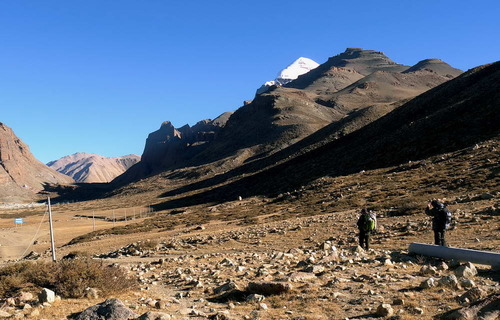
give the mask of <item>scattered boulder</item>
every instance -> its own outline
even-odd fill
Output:
[[[476,285],[474,281],[470,279],[465,278],[461,278],[460,280],[460,284],[463,288],[468,289],[470,289],[476,287]]]
[[[258,294],[250,294],[246,299],[246,301],[251,302],[262,302],[265,298],[265,296]]]
[[[296,273],[292,273],[289,278],[289,281],[294,282],[300,282],[312,280],[317,278],[315,274],[314,273],[300,272],[294,272]]]
[[[292,288],[291,284],[286,282],[250,282],[247,287],[247,292],[257,294],[268,296],[269,295],[275,295],[284,293],[289,292]]]
[[[309,266],[303,271],[316,274],[321,273],[325,271],[325,267],[324,267],[320,265],[311,265],[313,266]]]
[[[139,315],[134,313],[134,312],[125,306],[121,300],[115,298],[111,299],[107,299],[102,303],[89,307],[78,315],[74,320],[119,320],[136,319]]]
[[[33,294],[29,292],[20,292],[15,299],[18,304],[21,302],[24,302],[33,300],[34,298]]]
[[[44,303],[51,303],[55,302],[56,298],[54,291],[51,290],[46,288],[43,288],[41,292],[38,294],[39,302],[43,304]]]
[[[420,275],[425,276],[432,276],[438,273],[436,268],[432,266],[426,265],[420,269]]]
[[[168,320],[172,319],[172,316],[169,314],[158,312],[157,312],[150,311],[145,313],[136,319],[137,320]]]
[[[5,311],[1,310],[0,311],[0,318],[8,318],[12,316],[11,314]]]
[[[450,275],[442,278],[438,281],[439,285],[440,285],[456,289],[460,288],[459,287],[459,283],[457,277],[454,275]]]
[[[394,311],[391,305],[390,304],[382,303],[384,304],[380,304],[377,308],[376,313],[377,316],[385,317],[389,317],[393,315],[394,313]]]
[[[237,284],[231,281],[230,281],[226,283],[218,287],[217,287],[213,290],[214,294],[221,294],[221,293],[230,291],[235,290],[239,290]]]
[[[436,285],[435,279],[431,277],[421,282],[420,287],[421,288],[425,289],[435,287]]]
[[[453,310],[441,315],[440,319],[447,320],[457,320],[461,319],[470,320],[474,319],[491,320],[497,320],[500,316],[500,293],[496,293],[489,296],[468,306],[458,309]]]
[[[477,270],[475,266],[471,263],[470,262],[468,263],[460,266],[454,271],[457,276],[459,277],[470,278],[476,275],[477,275]]]
[[[99,298],[98,289],[94,288],[91,288],[89,287],[85,289],[84,297],[88,298],[89,299],[97,299]]]
[[[464,305],[478,301],[486,296],[486,292],[483,290],[479,288],[472,288],[460,296],[458,298],[459,303],[463,305]]]

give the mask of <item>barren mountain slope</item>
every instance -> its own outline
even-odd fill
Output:
[[[352,70],[364,76],[368,75],[376,71],[401,72],[409,68],[408,66],[401,65],[396,63],[379,51],[369,50],[364,50],[360,48],[347,48],[345,52],[332,57],[315,69],[299,77],[294,81],[287,85],[289,87],[304,89],[315,83],[317,79],[325,76],[336,67]]]
[[[456,77],[464,72],[451,66],[440,59],[426,59],[419,62],[415,65],[404,71],[404,73],[408,73],[418,71],[430,71],[442,76],[449,77],[447,78],[452,78]]]
[[[500,116],[498,112],[500,105],[500,61],[493,64],[476,68],[451,81],[431,90],[412,100],[381,118],[352,133],[270,169],[209,191],[204,194],[186,198],[185,202],[179,201],[166,206],[175,205],[179,203],[198,203],[233,198],[239,195],[274,194],[296,188],[325,175],[343,175],[370,169],[395,165],[409,161],[423,159],[430,156],[459,149],[496,136],[500,133]],[[177,194],[174,189],[168,194]]]
[[[67,156],[47,164],[51,168],[72,178],[77,182],[88,183],[103,183],[110,182],[140,160],[140,156],[136,155],[130,155],[119,157],[115,157],[111,158],[89,153],[75,153],[75,154]]]
[[[36,193],[44,189],[44,185],[48,183],[55,184],[67,184],[73,182],[71,178],[59,173],[40,162],[30,152],[29,147],[20,140],[9,127],[0,122],[0,201],[10,201],[12,202],[33,199]]]
[[[193,166],[213,161],[230,155],[244,148],[250,148],[255,156],[262,157],[288,146],[329,124],[340,120],[356,110],[377,105],[389,105],[401,100],[411,98],[450,79],[431,70],[421,70],[416,68],[414,72],[399,73],[409,67],[397,65],[380,52],[357,49],[348,49],[345,53],[330,59],[328,62],[300,77],[289,85],[258,96],[249,104],[238,109],[233,115],[216,140],[189,165]],[[451,73],[456,70],[443,63],[440,70],[444,72],[449,69]],[[296,84],[305,83],[302,77],[307,77],[308,81],[307,86],[301,86]],[[347,66],[339,69],[338,65]]]

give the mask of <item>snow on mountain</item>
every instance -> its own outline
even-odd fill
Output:
[[[268,81],[264,84],[257,90],[257,94],[263,93],[267,91],[271,86],[276,85],[281,86],[286,84],[296,79],[300,76],[319,66],[318,63],[308,58],[300,57],[291,64],[284,69],[279,72],[277,78],[271,81]]]

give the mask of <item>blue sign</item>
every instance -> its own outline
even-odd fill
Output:
[[[21,218],[15,218],[14,221],[15,224],[23,224],[23,219]]]

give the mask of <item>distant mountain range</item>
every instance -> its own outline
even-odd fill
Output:
[[[159,130],[150,134],[146,142],[146,147],[141,161],[125,174],[115,181],[122,185],[158,172],[179,168],[190,167],[201,175],[226,171],[253,160],[268,156],[291,145],[333,123],[340,125],[338,135],[345,135],[362,127],[386,114],[406,101],[459,75],[463,72],[438,59],[425,59],[412,66],[399,65],[379,51],[349,48],[344,52],[331,58],[317,67],[312,60],[304,58],[298,59],[283,71],[277,79],[286,74],[296,78],[266,87],[267,91],[256,95],[253,100],[225,117],[219,126],[212,126],[210,139],[204,139],[202,147],[197,147],[183,139],[182,128],[176,129],[166,121]],[[299,75],[300,65],[305,65],[304,69],[309,71]]]
[[[55,170],[72,178],[77,182],[84,183],[104,183],[112,181],[116,177],[120,175],[140,160],[140,156],[131,154],[126,156],[110,158],[90,153],[76,153],[71,155],[63,157],[58,160],[47,163],[48,166]]]
[[[468,154],[464,148],[474,148],[478,144],[492,139],[498,141],[500,136],[500,61],[475,68],[416,97],[386,112],[384,116],[374,115],[377,119],[349,127],[348,123],[361,115],[356,113],[327,126],[296,143],[273,154],[250,161],[238,167],[211,177],[186,184],[163,193],[162,197],[168,200],[155,207],[160,210],[210,203],[220,203],[241,197],[260,195],[274,197],[283,192],[297,190],[324,176],[339,177],[374,169],[398,166],[400,171],[418,167],[425,171],[432,170],[434,161],[447,163],[447,154],[461,150],[461,154]],[[445,185],[467,185],[467,180],[455,180],[452,174]],[[469,163],[465,162],[450,170],[472,171]],[[441,181],[429,181],[436,193],[449,191],[440,189]],[[487,166],[498,169],[498,159],[491,158]],[[373,109],[367,108],[360,111],[366,118],[373,114]],[[149,178],[141,183],[143,192],[147,189]],[[137,187],[132,183],[120,192]],[[442,155],[430,162],[427,158]],[[156,176],[156,187],[161,183]],[[489,178],[498,180],[498,175]],[[168,180],[170,176],[164,176],[163,180]],[[391,171],[386,173],[389,180]],[[496,152],[493,146],[489,151]]]
[[[162,122],[159,129],[148,135],[142,157],[106,158],[92,154],[76,154],[48,164],[80,182],[108,182],[118,175],[109,186],[107,196],[136,193],[171,188],[162,197],[176,196],[176,201],[164,204],[161,208],[233,198],[238,195],[270,194],[295,188],[324,175],[342,175],[369,169],[395,165],[466,147],[489,138],[498,138],[500,127],[499,111],[500,103],[500,62],[478,67],[465,73],[438,59],[425,59],[412,66],[398,64],[379,51],[350,48],[293,79],[277,80],[236,111],[224,113],[215,119],[202,120],[192,127],[188,125],[177,128],[168,121]],[[6,195],[12,199],[42,190],[46,184],[71,183],[71,179],[58,173],[35,160],[27,148],[5,125],[0,125],[0,195]],[[302,58],[289,65],[296,72],[297,62]],[[88,189],[89,195],[103,192]],[[72,198],[80,197],[74,192]],[[197,195],[196,190],[205,190]]]

